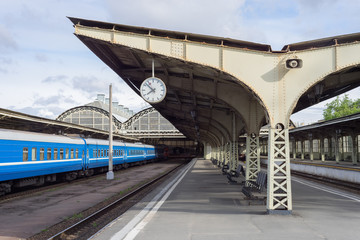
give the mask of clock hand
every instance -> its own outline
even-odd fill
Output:
[[[155,92],[155,90],[157,89],[153,88],[147,93],[143,95],[146,96],[153,92]]]
[[[155,89],[151,87],[149,83],[146,83],[146,85],[152,90],[150,91],[155,91]]]

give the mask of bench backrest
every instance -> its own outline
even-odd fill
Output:
[[[240,175],[240,173],[244,171],[243,168],[244,167],[240,164],[239,164],[236,170],[236,175]]]
[[[260,188],[261,189],[266,185],[267,181],[267,174],[266,172],[260,171],[257,176],[256,182]]]

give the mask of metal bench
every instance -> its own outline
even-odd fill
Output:
[[[256,181],[247,181],[246,180],[245,185],[242,189],[242,193],[244,193],[244,195],[251,199],[258,199],[258,196],[256,196],[255,197],[254,192],[261,193],[266,188],[267,180],[267,173],[265,172],[260,171],[258,174]]]
[[[231,171],[227,173],[228,184],[229,183],[237,183],[237,181],[232,178],[235,177],[237,178],[241,176],[245,176],[245,172],[243,167],[240,163],[235,171],[231,170]]]
[[[217,165],[218,164],[218,160],[214,158],[211,158],[211,160],[213,164],[213,165]]]
[[[229,169],[229,165],[227,164],[225,164],[225,158],[222,164],[222,173],[223,175],[227,174],[227,170]]]
[[[221,166],[225,163],[225,159],[222,161],[219,160],[217,163],[218,167],[223,167]]]

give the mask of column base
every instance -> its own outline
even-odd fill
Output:
[[[267,209],[267,214],[270,215],[292,215],[292,210],[271,210]]]
[[[107,180],[111,180],[114,179],[114,175],[113,171],[108,171],[106,177]]]

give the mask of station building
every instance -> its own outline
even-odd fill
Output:
[[[156,110],[152,107],[143,110],[135,114],[133,110],[130,110],[117,102],[112,102],[113,114],[113,126],[114,132],[131,137],[135,137],[146,143],[153,144],[164,144],[168,146],[172,152],[178,154],[186,152],[193,153],[199,150],[198,142],[187,138]],[[72,108],[60,114],[56,120],[79,125],[86,127],[107,131],[109,130],[109,99],[103,94],[98,94],[95,101],[85,105]]]

